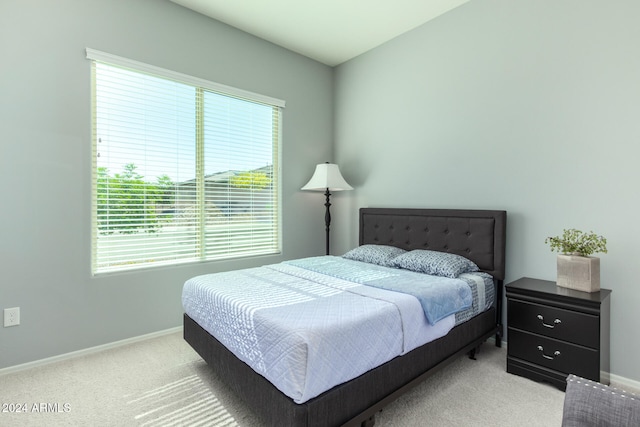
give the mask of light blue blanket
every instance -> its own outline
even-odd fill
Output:
[[[284,263],[337,278],[373,287],[409,294],[417,298],[420,302],[428,322],[433,325],[440,320],[450,315],[471,307],[472,301],[472,293],[468,284],[462,280],[428,275],[405,270],[379,266],[332,256],[321,256],[288,261]]]
[[[297,403],[302,403],[337,385],[354,378],[426,343],[446,335],[454,325],[454,316],[450,316],[433,325],[429,324],[418,300],[407,294],[389,291],[344,280],[292,265],[282,263],[255,268],[203,275],[191,278],[184,284],[182,300],[185,313],[189,316],[239,358]]]

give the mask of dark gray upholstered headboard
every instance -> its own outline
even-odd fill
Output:
[[[360,244],[375,244],[396,246],[407,250],[422,249],[453,253],[464,256],[477,264],[480,269],[492,275],[498,280],[505,280],[506,211],[494,210],[424,209],[367,208],[360,208]]]

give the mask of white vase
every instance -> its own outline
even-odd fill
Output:
[[[561,254],[557,258],[557,285],[563,287],[591,293],[600,291],[600,259],[597,257]]]

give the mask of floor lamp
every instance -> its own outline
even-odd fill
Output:
[[[331,218],[330,213],[330,201],[331,191],[341,191],[354,189],[345,180],[341,174],[337,164],[326,163],[316,165],[315,172],[307,184],[301,190],[320,191],[325,191],[326,202],[325,203],[326,211],[325,215],[326,235],[326,253],[328,256],[330,252],[329,245],[329,234]]]

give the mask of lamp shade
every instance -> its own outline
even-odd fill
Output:
[[[322,164],[318,164],[313,175],[307,184],[300,189],[304,190],[323,191],[327,190],[334,191],[352,190],[353,188],[345,181],[340,172],[338,165],[329,163],[324,163]]]

